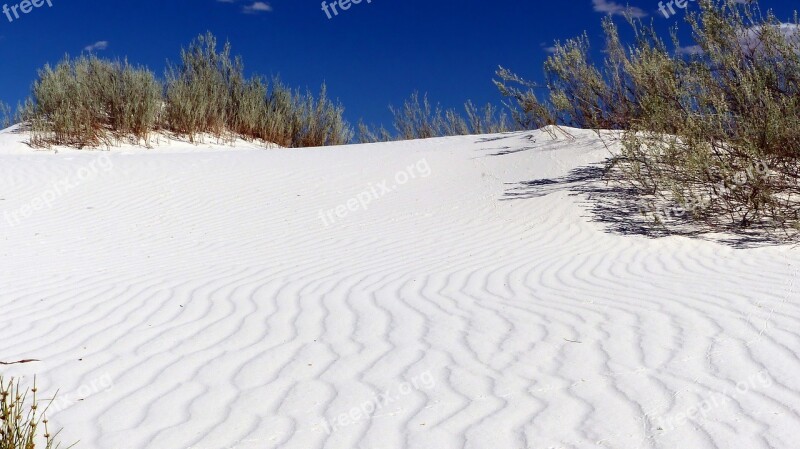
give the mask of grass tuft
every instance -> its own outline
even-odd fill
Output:
[[[46,415],[47,406],[43,407],[37,396],[38,392],[35,380],[32,389],[22,388],[19,381],[9,380],[7,381],[0,375],[0,449],[56,449],[60,446],[56,441],[58,431],[54,434],[50,432]]]

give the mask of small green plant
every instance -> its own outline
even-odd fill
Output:
[[[46,417],[46,407],[41,409],[42,405],[37,396],[38,392],[35,380],[32,389],[22,388],[19,381],[6,380],[0,375],[0,449],[55,449],[60,446],[56,441],[57,434],[52,434],[48,428],[48,421]]]

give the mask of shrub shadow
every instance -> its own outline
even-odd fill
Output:
[[[534,134],[529,132],[507,132],[509,133],[504,133],[498,136],[484,137],[478,140],[476,143],[482,143],[495,142],[507,139],[523,137],[521,138],[533,144],[537,142]],[[494,151],[494,153],[489,153],[488,156],[502,156],[506,155],[534,149],[536,146],[522,146],[517,145],[513,146],[504,146],[492,148],[485,148],[481,150]]]
[[[569,192],[570,196],[578,196],[582,198],[580,202],[585,205],[591,221],[602,223],[609,232],[622,235],[638,235],[653,238],[672,236],[682,236],[716,242],[738,248],[747,248],[787,243],[787,237],[771,234],[764,227],[754,226],[746,229],[729,225],[710,225],[704,222],[689,218],[688,213],[683,218],[671,217],[666,223],[659,223],[642,212],[642,199],[636,189],[627,187],[620,177],[607,169],[609,160],[602,163],[575,168],[563,177],[538,179],[510,184],[501,201],[515,201],[542,197],[558,192]]]

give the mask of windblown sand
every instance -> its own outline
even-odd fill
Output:
[[[42,397],[59,393],[51,411],[51,427],[64,427],[60,440],[81,449],[276,448],[498,449],[527,448],[797,449],[800,419],[800,291],[796,285],[800,250],[786,245],[743,249],[709,240],[671,237],[657,239],[611,232],[588,210],[593,199],[555,181],[574,170],[605,160],[609,152],[594,133],[574,130],[575,140],[532,132],[318,149],[259,149],[254,145],[174,144],[151,149],[128,147],[105,151],[35,151],[22,144],[25,135],[5,131],[0,139],[0,362],[39,361],[0,366],[0,374],[38,378]]]

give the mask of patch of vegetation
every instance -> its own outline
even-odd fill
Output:
[[[612,159],[610,167],[642,196],[673,204],[685,213],[718,229],[758,227],[788,235],[800,227],[800,33],[796,12],[792,23],[782,23],[770,12],[762,13],[756,4],[740,4],[734,0],[699,0],[700,10],[687,16],[696,43],[682,48],[675,29],[672,34],[672,50],[656,33],[655,29],[633,18],[628,18],[637,38],[632,46],[623,46],[616,25],[609,19],[604,20],[605,44],[603,60],[595,63],[590,56],[589,40],[585,35],[557,45],[545,64],[546,85],[532,83],[501,67],[496,83],[502,93],[515,101],[514,118],[522,127],[531,128],[559,124],[584,128],[620,130],[622,151]],[[541,97],[535,92],[542,87],[548,93]]]
[[[52,434],[48,428],[48,421],[45,416],[47,407],[42,408],[42,404],[37,397],[38,391],[35,384],[31,389],[21,387],[19,380],[6,380],[0,375],[0,449],[56,449],[60,446],[56,441],[57,434]]]
[[[146,67],[133,66],[126,61],[111,61],[100,59],[93,55],[74,58],[67,57],[55,67],[46,66],[40,70],[29,100],[20,108],[19,119],[30,124],[33,146],[64,145],[78,147],[96,146],[127,138],[146,141],[152,131],[163,130],[194,140],[202,133],[232,139],[239,137],[251,140],[256,139],[289,147],[335,145],[350,142],[352,131],[343,117],[344,107],[329,99],[324,84],[316,97],[309,92],[293,91],[276,79],[270,88],[260,77],[246,78],[241,58],[231,56],[231,46],[227,42],[220,51],[214,36],[209,33],[196,38],[182,53],[180,64],[169,64],[163,83]]]
[[[401,108],[390,107],[393,117],[393,124],[397,134],[393,135],[383,127],[375,130],[363,124],[359,124],[359,142],[366,143],[382,141],[420,139],[447,136],[500,133],[519,129],[510,120],[505,112],[490,104],[480,109],[469,100],[464,104],[465,116],[454,109],[445,110],[439,105],[433,106],[428,99],[427,94],[420,99],[419,93],[415,92],[406,100]]]

